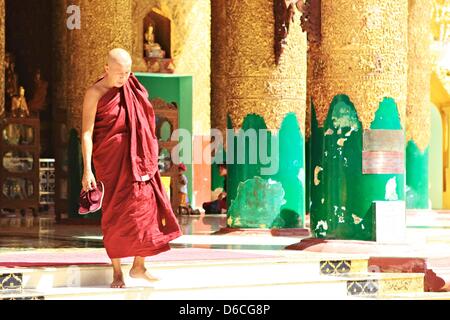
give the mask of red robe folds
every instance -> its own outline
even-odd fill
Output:
[[[104,245],[109,258],[119,258],[135,256],[145,257],[155,255],[170,249],[168,242],[181,236],[181,229],[171,207],[168,197],[162,185],[158,169],[158,143],[155,133],[155,118],[153,109],[148,99],[148,93],[132,73],[127,83],[121,88],[112,88],[98,101],[93,138],[93,159],[96,178],[104,183],[105,189],[102,210],[102,228]]]

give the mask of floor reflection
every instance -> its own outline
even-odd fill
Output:
[[[56,248],[102,248],[103,246],[101,229],[99,225],[72,225],[48,224],[48,220],[44,225],[42,221],[33,221],[28,217],[26,221],[22,221],[12,218],[8,220],[5,217],[0,224],[0,254],[2,251],[21,250]],[[179,216],[178,219],[184,235],[204,235],[211,234],[226,226],[226,215],[206,215],[202,214],[197,216]],[[45,230],[41,227],[45,225]],[[176,246],[182,246],[181,244]]]

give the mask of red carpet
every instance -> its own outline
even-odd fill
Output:
[[[0,267],[5,267],[9,268],[16,267],[51,267],[77,265],[95,265],[102,264],[109,265],[110,261],[105,251],[99,252],[88,252],[78,251],[74,248],[71,252],[39,253],[41,252],[32,253],[28,252],[0,253]],[[249,259],[272,258],[277,256],[269,255],[247,253],[229,250],[205,249],[189,248],[183,249],[174,249],[146,259],[149,262],[160,262],[183,261],[238,259]],[[122,263],[132,263],[133,257],[122,259]]]

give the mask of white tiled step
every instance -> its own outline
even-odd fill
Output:
[[[341,277],[329,276],[303,277],[280,279],[276,277],[271,277],[266,279],[260,278],[258,282],[254,279],[245,281],[224,273],[224,279],[221,284],[212,284],[205,281],[189,282],[181,282],[177,279],[168,279],[155,283],[151,299],[228,299],[309,299],[343,299],[349,297],[348,288],[349,284],[354,282],[371,280],[377,287],[379,292],[374,295],[379,295],[386,291],[390,292],[394,291],[403,292],[411,290],[415,292],[423,292],[423,274],[371,274]]]
[[[320,276],[318,261],[302,262],[272,262],[258,263],[244,263],[178,264],[155,264],[151,269],[153,274],[162,280],[150,284],[140,280],[131,279],[127,276],[130,266],[124,266],[125,282],[129,288],[138,287],[154,288],[149,299],[289,299],[346,298],[348,293],[348,285],[353,282],[370,280],[375,283],[380,293],[386,292],[386,288],[393,288],[394,292],[423,292],[423,274],[361,274],[342,276]],[[15,269],[9,271],[18,272],[23,271],[23,287],[27,290],[33,289],[40,292],[51,292],[58,287],[87,288],[104,287],[108,286],[112,278],[112,271],[110,266],[98,266],[96,267],[28,269],[27,270]]]
[[[152,288],[142,288],[112,289],[107,287],[83,288],[76,288],[70,287],[68,288],[56,288],[47,290],[43,292],[31,290],[23,290],[23,293],[0,294],[0,300],[4,299],[9,300],[33,299],[37,300],[41,299],[50,300],[147,300],[151,297]]]
[[[280,257],[267,259],[242,259],[217,261],[213,260],[207,261],[159,263],[147,264],[147,268],[156,276],[163,279],[162,284],[170,281],[189,287],[193,285],[197,286],[205,283],[209,285],[220,285],[225,281],[231,284],[249,283],[250,285],[266,281],[299,281],[320,276],[320,259],[304,259]],[[75,266],[71,267],[31,268],[0,269],[0,273],[23,273],[23,288],[44,291],[52,288],[67,287],[81,287],[104,286],[109,285],[112,278],[112,268],[108,266]],[[123,264],[122,269],[126,276],[132,266]],[[365,264],[367,260],[355,260],[351,262]]]
[[[21,298],[42,297],[47,300],[70,300],[75,299],[80,300],[91,299],[98,300],[105,299],[112,300],[116,299],[131,300],[158,300],[162,299],[179,300],[197,300],[234,299],[238,300],[247,299],[257,300],[268,299],[278,300],[301,299],[339,299],[356,298],[348,294],[349,283],[370,280],[374,281],[379,291],[375,296],[388,296],[382,292],[391,292],[393,288],[399,292],[409,287],[418,290],[417,283],[423,281],[423,275],[413,274],[367,274],[363,275],[339,277],[321,276],[301,281],[274,281],[268,280],[251,283],[235,283],[227,281],[225,274],[222,278],[222,284],[193,284],[189,286],[184,283],[178,283],[165,279],[152,285],[126,279],[128,285],[127,289],[112,289],[104,287],[78,287],[56,288],[43,291],[25,290],[20,294],[6,294],[0,295],[0,299],[9,298]]]

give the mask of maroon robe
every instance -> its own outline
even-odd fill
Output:
[[[168,197],[162,185],[158,168],[158,143],[155,133],[155,118],[153,109],[148,99],[148,93],[132,73],[123,88],[111,88],[98,102],[93,139],[93,159],[96,179],[103,182],[105,189],[102,210],[102,228],[104,245],[108,255],[111,259],[135,256],[145,257],[155,255],[170,249],[168,242],[182,235],[180,227],[171,207]]]

